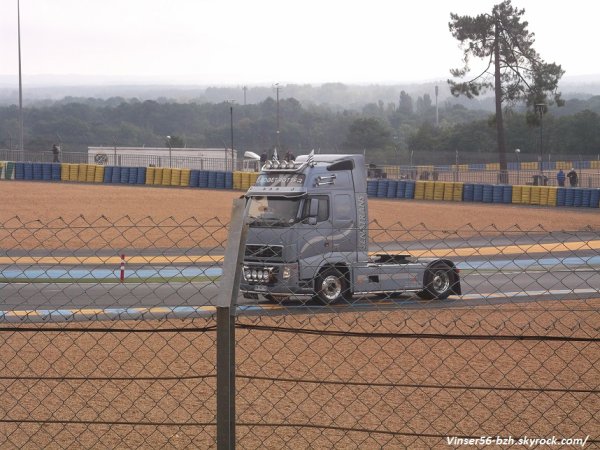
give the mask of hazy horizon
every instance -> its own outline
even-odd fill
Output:
[[[220,2],[210,1],[174,0],[169,3],[155,0],[91,0],[84,2],[73,0],[21,0],[21,35],[23,84],[30,85],[45,83],[65,85],[71,83],[124,85],[131,84],[218,86],[289,84],[320,84],[334,82],[349,84],[387,84],[420,83],[447,79],[451,68],[460,67],[462,53],[448,29],[450,14],[473,15],[488,12],[500,0],[427,0],[412,3],[378,0],[369,3],[347,0],[289,2],[232,0]],[[535,48],[544,60],[561,64],[566,71],[566,77],[600,77],[600,61],[586,53],[586,43],[596,42],[595,23],[600,4],[584,0],[560,1],[513,0],[513,6],[525,9],[524,19],[536,36]],[[0,2],[0,81],[13,86],[18,81],[17,0]]]

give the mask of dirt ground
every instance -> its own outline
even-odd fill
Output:
[[[598,438],[598,387],[600,360],[597,344],[587,338],[598,338],[598,300],[475,307],[388,311],[307,316],[240,318],[236,349],[236,395],[238,448],[446,448],[445,435],[479,436],[582,437]],[[189,321],[89,323],[85,324],[56,325],[6,324],[0,332],[0,420],[0,448],[215,448],[215,332],[182,329],[213,326],[213,319]],[[228,223],[232,200],[242,192],[166,188],[20,182],[0,182],[0,225],[17,217],[23,222],[61,218],[70,222],[83,214],[90,222],[102,216],[115,220],[127,216],[132,223],[151,216],[154,223],[173,217],[177,223],[194,216],[196,222]],[[433,229],[457,229],[470,224],[476,229],[519,227],[524,230],[544,229],[550,231],[600,229],[600,210],[595,210],[370,199],[370,217],[384,227],[400,222],[406,227],[424,226]],[[530,339],[526,336],[556,337],[556,340]],[[446,338],[466,335],[483,338]],[[46,240],[36,234],[38,246]]]
[[[18,215],[22,221],[51,220],[60,217],[68,221],[81,215],[90,221],[102,216],[114,220],[127,216],[135,221],[149,216],[156,220],[172,217],[179,222],[192,217],[200,222],[215,218],[225,223],[229,222],[233,199],[242,195],[242,191],[230,191],[134,186],[115,186],[82,184],[3,181],[0,185],[0,224]],[[600,229],[600,210],[588,208],[559,208],[513,205],[497,205],[451,202],[403,200],[369,199],[369,219],[375,220],[383,227],[399,223],[406,227],[413,227],[421,224],[430,229],[458,229],[469,224],[480,230],[492,226],[502,229],[508,229],[516,225],[524,230],[535,230],[540,226],[549,231],[593,229]]]

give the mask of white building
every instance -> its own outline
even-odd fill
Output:
[[[151,166],[160,167],[186,168],[204,170],[231,170],[237,168],[237,157],[236,152],[226,148],[171,148],[131,147],[88,147],[88,163],[112,166],[147,167]]]

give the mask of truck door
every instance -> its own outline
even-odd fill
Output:
[[[356,209],[353,195],[347,194],[335,193],[332,206],[332,221],[333,229],[331,237],[332,252],[356,252],[357,246],[356,213]]]
[[[323,260],[324,255],[332,251],[331,248],[332,242],[331,238],[332,230],[332,224],[330,218],[330,205],[329,196],[325,195],[312,195],[304,199],[300,222],[294,228],[297,232],[296,241],[300,266],[300,274],[301,278],[312,278]]]

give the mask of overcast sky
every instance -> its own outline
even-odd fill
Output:
[[[498,0],[301,0],[21,0],[22,73],[25,84],[36,79],[31,75],[58,75],[57,79],[68,79],[62,76],[80,75],[113,83],[154,82],[223,85],[248,84],[340,82],[349,83],[385,83],[447,79],[451,68],[460,66],[461,51],[447,29],[451,12],[473,15],[489,11]],[[596,75],[600,80],[600,58],[590,49],[599,44],[597,23],[600,16],[600,3],[596,0],[513,0],[513,5],[526,9],[525,17],[536,36],[536,49],[546,61],[560,63],[569,75]],[[16,76],[18,72],[17,33],[17,0],[1,0],[0,5],[0,75]]]

